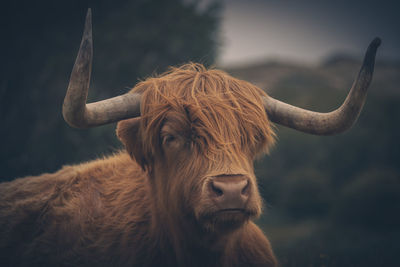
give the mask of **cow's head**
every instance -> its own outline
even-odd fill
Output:
[[[376,38],[369,46],[360,72],[342,106],[330,113],[320,113],[306,110],[275,100],[253,85],[233,78],[221,71],[204,69],[201,65],[191,64],[175,69],[157,78],[152,78],[140,83],[131,93],[94,103],[86,104],[91,70],[92,47],[91,15],[89,10],[80,49],[72,73],[63,108],[64,119],[72,126],[84,128],[119,121],[118,135],[131,155],[148,173],[154,194],[166,210],[177,212],[182,212],[209,230],[233,229],[239,226],[248,219],[259,214],[261,207],[252,165],[254,158],[266,151],[273,142],[273,134],[269,120],[297,130],[312,134],[327,135],[339,133],[349,128],[356,120],[365,101],[367,89],[372,78],[376,51],[381,39]]]
[[[266,96],[262,90],[246,82],[238,80],[219,70],[208,70],[198,64],[188,64],[178,68],[173,68],[168,72],[157,78],[152,78],[138,84],[132,92],[142,95],[141,108],[141,117],[122,121],[118,124],[117,133],[131,155],[149,174],[154,196],[159,197],[161,207],[171,213],[184,212],[183,216],[192,216],[207,229],[228,229],[238,227],[249,218],[260,215],[261,202],[253,169],[253,162],[256,157],[266,152],[273,143],[273,134],[263,105],[262,96]]]

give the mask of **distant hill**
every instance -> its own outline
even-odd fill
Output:
[[[228,68],[224,69],[235,77],[252,82],[267,92],[272,94],[278,89],[286,84],[291,84],[290,81],[294,79],[294,87],[300,87],[302,83],[313,83],[330,88],[340,90],[348,90],[357,75],[361,65],[361,59],[357,59],[351,56],[341,54],[337,54],[329,57],[317,66],[308,66],[297,63],[270,61],[240,67]],[[373,86],[379,88],[380,92],[384,94],[400,94],[400,62],[381,61],[377,60],[375,70],[373,82]]]

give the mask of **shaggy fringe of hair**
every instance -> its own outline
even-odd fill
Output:
[[[195,135],[196,143],[201,151],[207,151],[210,158],[220,153],[234,160],[244,149],[249,149],[257,155],[268,153],[269,149],[276,139],[266,114],[261,97],[266,93],[250,83],[234,78],[225,72],[214,69],[206,69],[203,65],[195,63],[189,63],[178,67],[172,67],[167,71],[157,77],[149,78],[139,83],[132,91],[142,93],[141,113],[142,117],[141,124],[143,142],[149,151],[160,145],[160,137],[151,133],[159,132],[167,114],[186,114],[185,120],[190,126]]]

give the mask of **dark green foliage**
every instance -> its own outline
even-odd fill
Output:
[[[71,129],[63,120],[61,113],[62,102],[67,86],[69,77],[79,46],[85,15],[88,7],[92,7],[93,19],[94,57],[91,89],[89,95],[89,101],[95,101],[125,93],[137,83],[138,79],[143,79],[155,73],[163,72],[168,66],[180,64],[190,61],[197,61],[208,65],[214,62],[216,51],[216,39],[219,11],[219,1],[214,1],[205,8],[199,8],[195,1],[168,0],[110,1],[87,1],[18,1],[13,4],[2,4],[0,20],[3,29],[1,46],[0,83],[0,147],[0,179],[6,180],[25,175],[35,175],[45,172],[55,171],[63,165],[93,159],[104,154],[108,154],[120,146],[114,134],[115,124],[87,130]]]
[[[357,226],[372,231],[381,231],[388,232],[395,231],[400,225],[400,175],[396,171],[388,170],[371,169],[354,178],[349,184],[345,186],[339,194],[337,202],[333,211],[332,217],[335,223],[348,227]]]
[[[319,218],[327,214],[330,209],[332,202],[330,179],[314,169],[305,169],[303,170],[299,169],[282,178],[283,186],[278,204],[283,207],[283,212],[287,212],[287,216],[296,220],[311,219],[315,217]]]
[[[398,90],[400,71],[398,64],[377,62],[375,76],[368,94],[367,101],[357,123],[347,132],[336,136],[323,137],[306,135],[283,127],[277,127],[278,141],[270,156],[264,158],[256,165],[261,191],[267,203],[267,211],[259,222],[269,237],[283,266],[400,266],[398,257],[400,232],[400,144],[399,138],[400,94]],[[344,58],[315,69],[310,68],[305,70],[300,67],[289,72],[275,83],[270,95],[293,104],[319,111],[329,111],[340,105],[357,72],[360,65]]]

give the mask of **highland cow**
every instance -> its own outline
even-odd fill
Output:
[[[316,113],[285,104],[266,95],[262,90],[251,84],[234,78],[222,71],[192,63],[171,69],[162,75],[141,82],[125,95],[91,104],[85,104],[90,76],[92,52],[91,21],[89,9],[80,50],[73,69],[63,108],[64,117],[70,125],[83,128],[119,121],[116,132],[126,149],[109,157],[78,165],[64,167],[56,173],[18,179],[0,185],[0,266],[276,266],[277,262],[267,238],[251,220],[260,216],[262,204],[253,167],[255,158],[267,152],[274,142],[274,133],[271,126],[271,121],[308,133],[326,135],[344,131],[354,123],[364,103],[367,88],[372,78],[375,54],[380,41],[374,40],[368,50],[360,73],[343,105],[331,113]]]

